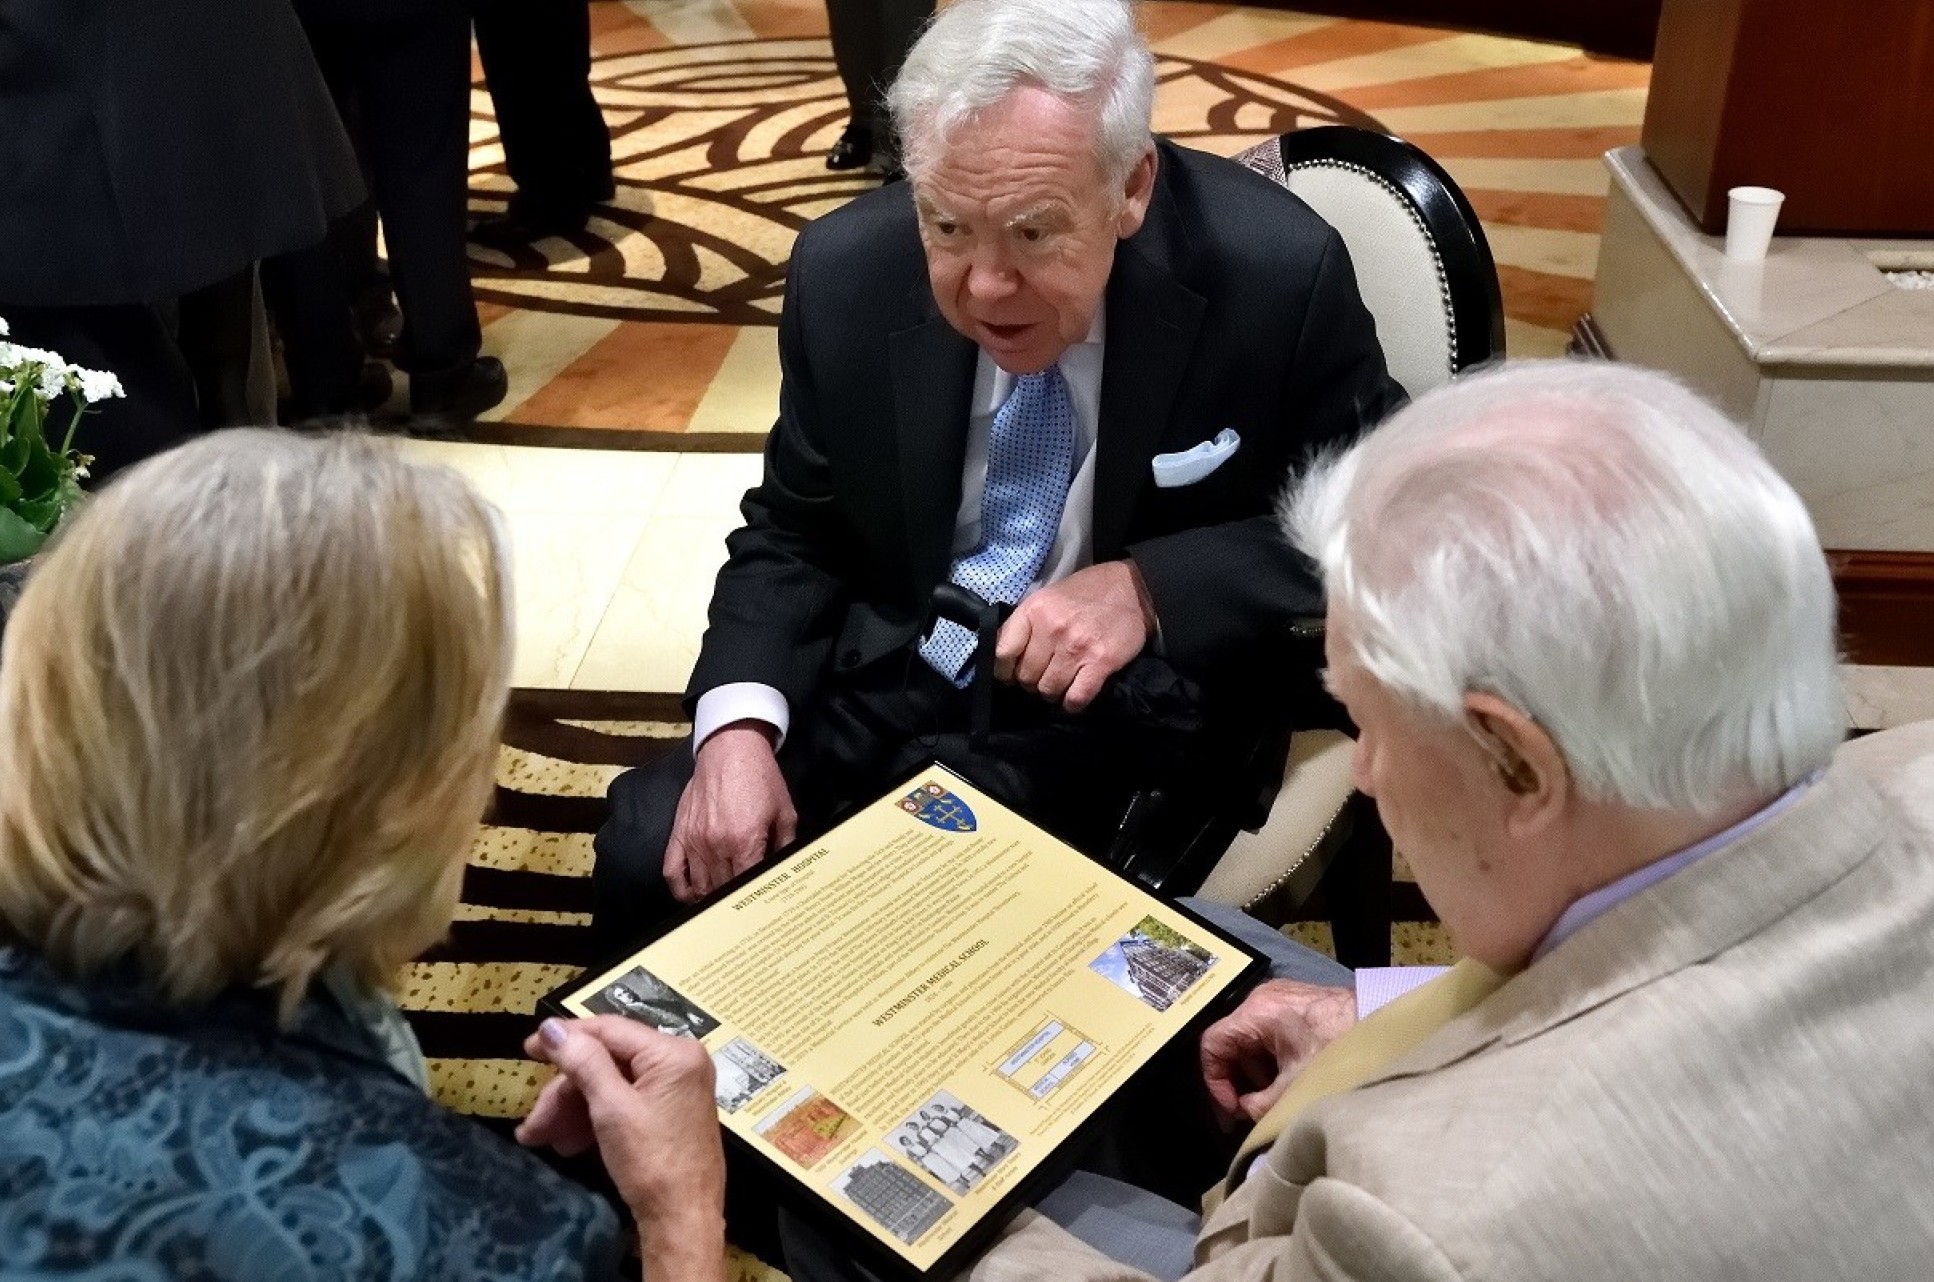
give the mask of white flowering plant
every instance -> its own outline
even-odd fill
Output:
[[[80,481],[86,477],[91,458],[72,449],[75,430],[89,404],[125,395],[115,375],[71,365],[54,352],[13,344],[5,321],[0,318],[0,566],[25,559],[37,553],[68,510],[81,499]],[[48,443],[46,432],[51,407],[65,397],[72,410],[58,449]]]

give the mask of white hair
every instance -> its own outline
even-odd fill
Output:
[[[1152,143],[1153,59],[1125,0],[956,0],[933,19],[913,47],[887,97],[909,173],[925,174],[956,129],[1024,84],[1034,84],[1095,113],[1097,158],[1110,185],[1121,184]]]
[[[1844,733],[1832,581],[1804,504],[1738,427],[1707,402],[1665,375],[1604,362],[1530,360],[1476,373],[1421,397],[1347,452],[1317,464],[1283,506],[1289,537],[1317,562],[1344,623],[1338,641],[1375,681],[1411,705],[1461,720],[1466,692],[1490,692],[1530,716],[1554,737],[1585,797],[1647,809],[1710,812],[1742,793],[1769,796],[1829,762]]]

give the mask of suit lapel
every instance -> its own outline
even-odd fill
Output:
[[[922,323],[889,335],[889,354],[900,465],[900,478],[910,558],[917,584],[935,584],[946,577],[959,498],[975,366],[975,347],[935,312]]]
[[[1166,168],[1176,162],[1165,150],[1147,220],[1138,234],[1118,245],[1106,297],[1105,357],[1099,402],[1093,530],[1096,561],[1119,557],[1136,500],[1150,481],[1149,462],[1155,452],[1194,349],[1206,302],[1175,275],[1188,256],[1188,240],[1168,186]]]

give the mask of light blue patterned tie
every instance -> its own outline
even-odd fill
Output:
[[[994,419],[990,432],[986,480],[982,499],[979,546],[953,563],[950,580],[991,602],[1014,604],[1033,582],[1055,539],[1071,479],[1074,449],[1073,409],[1069,393],[1057,365],[1019,379]],[[965,686],[972,674],[963,670],[975,649],[976,635],[962,626],[943,619],[919,649],[924,660],[958,686]]]

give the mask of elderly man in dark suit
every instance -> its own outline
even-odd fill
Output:
[[[1270,521],[1271,507],[1296,465],[1315,449],[1352,440],[1398,402],[1340,237],[1292,195],[1231,163],[1151,137],[1152,57],[1120,0],[959,0],[916,44],[892,93],[911,181],[870,194],[808,227],[795,246],[779,336],[784,383],[762,483],[747,495],[689,691],[696,747],[615,782],[612,817],[599,838],[598,917],[607,944],[636,929],[662,883],[690,902],[932,755],[952,764],[1081,846],[1101,846],[1132,790],[1190,752],[1196,715],[1256,702],[1271,646],[1295,616],[1321,612],[1318,584]],[[928,632],[930,594],[948,580],[1015,608],[1000,631],[994,733],[978,748],[968,735],[971,634],[947,622]]]

